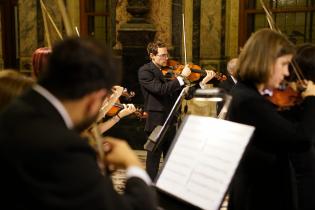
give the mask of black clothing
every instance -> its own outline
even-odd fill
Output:
[[[170,80],[166,80],[160,69],[152,62],[151,62],[144,65],[139,69],[138,74],[139,81],[144,98],[144,111],[148,113],[148,117],[146,120],[145,128],[145,132],[149,135],[157,125],[163,125],[182,88],[178,80],[179,79]],[[173,136],[168,135],[168,139],[164,140],[166,146],[160,145],[164,149],[158,149],[156,153],[148,152],[146,169],[152,179],[154,179],[158,170],[159,164],[158,165],[161,155],[162,151],[167,151]]]
[[[231,185],[230,194],[229,210],[283,210],[298,209],[296,183],[294,170],[289,157],[289,152],[304,152],[310,149],[312,139],[315,133],[314,125],[315,121],[315,97],[306,97],[303,103],[305,109],[301,113],[301,121],[297,124],[291,122],[282,117],[277,111],[274,105],[258,92],[254,86],[240,82],[239,81],[230,92],[233,98],[230,107],[228,119],[237,122],[255,126],[254,134],[241,160]]]
[[[83,210],[98,209],[115,210],[156,209],[156,203],[154,192],[141,178],[133,177],[127,180],[125,194],[120,196],[114,189],[110,177],[101,175],[97,164],[95,152],[85,139],[81,138],[77,132],[68,129],[62,117],[53,105],[45,98],[33,90],[19,98],[0,115],[0,162],[2,169],[0,175],[2,195],[0,201],[2,209],[64,209]]]
[[[224,89],[228,94],[230,91],[234,86],[236,84],[231,76],[232,75],[228,75],[226,80],[223,81],[219,83],[218,87]]]
[[[311,210],[315,209],[315,136],[314,136],[311,149],[305,152],[301,152],[299,153],[293,152],[289,154],[289,157],[292,162],[293,167],[295,171],[297,184],[297,188],[299,205],[299,210]],[[304,109],[303,104],[295,106],[287,110],[279,112],[284,117],[295,123],[301,121],[300,116]]]

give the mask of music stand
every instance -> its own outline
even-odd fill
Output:
[[[179,109],[181,104],[181,100],[184,94],[185,89],[182,89],[182,90],[174,104],[168,116],[163,125],[164,126],[159,125],[154,128],[147,140],[147,141],[144,146],[144,149],[148,151],[154,152],[163,141],[163,138],[165,134],[170,126],[173,118]]]
[[[192,100],[196,102],[213,104],[213,106],[215,110],[219,103],[222,106],[219,113],[216,112],[212,115],[207,117],[212,117],[221,119],[225,118],[228,111],[231,100],[232,97],[226,93],[223,89],[217,88],[213,88],[209,89],[197,89],[194,94]],[[156,189],[160,199],[160,203],[161,207],[172,210],[179,209],[189,209],[196,210],[200,208],[184,200],[165,191],[160,189],[161,188],[156,187]],[[162,126],[156,127],[156,131],[149,139],[150,141],[156,139],[158,145],[160,140],[161,141],[165,132],[168,127],[167,122]],[[171,154],[178,137],[182,131],[181,129],[177,132],[177,136],[174,139],[174,141],[170,149]],[[179,107],[179,103],[182,96],[180,95],[173,108],[172,111],[177,111]],[[155,185],[159,179],[161,174],[160,173],[155,181]],[[185,119],[180,128],[184,125],[186,120]],[[169,117],[173,115],[170,113]],[[168,157],[164,160],[167,161]],[[170,156],[170,154],[167,155]]]

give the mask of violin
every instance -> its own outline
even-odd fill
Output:
[[[132,91],[128,92],[127,88],[124,88],[124,89],[120,97],[124,97],[125,99],[125,100],[129,101],[135,96],[135,92]]]
[[[269,96],[268,98],[272,103],[278,106],[278,110],[280,111],[285,110],[291,108],[291,107],[299,104],[302,102],[302,98],[301,93],[305,90],[305,86],[306,84],[304,82],[305,78],[299,66],[293,58],[290,63],[290,67],[291,67],[297,80],[296,85],[296,90],[291,87],[288,85],[284,88],[273,89],[273,94],[270,98]],[[267,21],[269,25],[270,29],[278,32],[281,33],[281,32],[272,16],[271,10],[268,8],[263,0],[260,0],[261,5],[265,12]]]
[[[271,96],[267,96],[267,99],[277,106],[278,111],[288,110],[289,109],[294,106],[298,105],[302,102],[303,98],[302,99],[301,93],[303,89],[300,84],[297,88],[293,88],[291,85],[296,85],[294,84],[296,83],[290,83],[292,84],[290,85],[288,84],[283,84],[278,88],[272,90],[273,94]]]
[[[123,104],[120,103],[120,99],[121,98],[117,99],[115,103],[114,102],[111,108],[110,108],[106,114],[106,116],[112,117],[113,116],[118,114],[118,112],[125,108]],[[129,101],[135,96],[135,92],[132,91],[130,92],[125,88],[122,93],[120,97],[125,97],[123,98],[127,101]],[[133,114],[139,119],[141,119],[146,118],[142,111],[142,108],[136,108],[136,110]]]
[[[106,175],[105,174],[108,170],[106,163],[104,150],[103,147],[104,142],[102,138],[102,136],[96,122],[95,121],[92,125],[81,133],[81,136],[86,138],[90,146],[96,151],[97,163],[98,166],[102,175]]]
[[[102,106],[99,111],[99,115],[96,121],[98,122],[99,121],[104,117],[106,116],[108,112],[112,113],[116,113],[119,111],[124,108],[122,104],[120,104],[120,98],[123,97],[126,101],[130,101],[131,98],[135,96],[135,93],[133,92],[128,92],[126,88],[124,88],[122,92],[119,96],[115,96],[113,93],[110,98],[105,99]],[[118,110],[117,111],[117,106],[122,107]],[[115,115],[113,114],[109,115],[111,116]],[[112,106],[116,104],[116,107],[114,106]],[[118,105],[119,104],[121,105]]]
[[[110,110],[106,113],[106,117],[107,116],[111,117],[117,115],[119,112],[120,111],[125,108],[123,104],[118,103],[114,103]],[[141,119],[146,118],[146,114],[143,113],[142,108],[136,108],[136,111],[131,114],[133,114],[139,119]]]
[[[183,70],[185,66],[176,61],[172,60],[168,60],[168,65],[164,67],[162,67],[162,72],[166,79],[172,80],[176,78],[176,76],[180,75]],[[190,82],[194,82],[199,80],[201,78],[206,76],[206,70],[195,64],[189,64],[189,67],[191,71],[191,73],[187,78]],[[215,73],[214,79],[215,78],[220,81],[226,80],[227,79],[226,75],[222,74],[223,73],[218,72],[213,68],[209,69],[216,72]]]

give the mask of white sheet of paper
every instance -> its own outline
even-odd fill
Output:
[[[166,158],[166,162],[156,182],[156,187],[192,204],[203,209],[212,210],[217,210],[219,207],[244,151],[244,150],[254,131],[254,127],[215,118],[193,115],[189,115],[182,124],[171,150]]]

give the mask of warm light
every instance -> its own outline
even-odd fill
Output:
[[[215,97],[203,98],[195,97],[191,100],[198,101],[205,101],[210,102],[208,101],[215,102],[219,102],[223,101],[223,98],[219,97]]]

